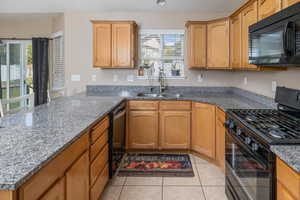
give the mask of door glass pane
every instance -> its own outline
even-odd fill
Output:
[[[0,44],[0,85],[0,98],[2,99],[6,99],[7,97],[7,78],[7,62],[6,57],[7,59],[7,48],[6,44]]]
[[[18,97],[22,96],[21,95],[21,75],[22,59],[21,44],[19,43],[13,44],[15,43],[11,43],[10,45],[9,43],[9,52],[10,50],[9,57],[10,64],[9,69],[9,95],[10,99]],[[13,109],[19,108],[20,106],[20,102],[15,102],[17,103],[10,103],[9,108],[10,106],[10,110]]]
[[[28,44],[25,44],[26,57],[25,58],[24,75],[24,81],[25,79],[24,88],[24,95],[33,94],[33,76],[32,59],[32,44],[30,43],[26,43]],[[28,105],[30,103],[29,100],[25,100],[24,103],[26,105]]]

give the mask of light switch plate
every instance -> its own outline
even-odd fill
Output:
[[[276,81],[272,81],[272,92],[276,92],[277,84],[277,82]]]
[[[248,83],[248,78],[246,77],[244,77],[244,85],[247,85]]]
[[[113,82],[117,82],[118,80],[118,76],[119,75],[115,74],[113,76]]]
[[[96,75],[92,75],[91,79],[92,79],[93,82],[97,81],[97,76]]]
[[[71,81],[80,81],[81,79],[80,75],[76,74],[72,74],[74,75],[71,75]]]

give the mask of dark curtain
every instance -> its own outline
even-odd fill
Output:
[[[47,103],[48,97],[47,91],[48,91],[49,68],[49,62],[48,58],[49,48],[49,39],[47,38],[32,38],[32,51],[33,73],[33,82],[34,98],[34,102],[35,106],[36,106]]]

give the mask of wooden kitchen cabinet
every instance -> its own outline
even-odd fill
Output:
[[[216,110],[216,161],[220,168],[224,171],[225,169],[225,125],[224,127],[225,119],[225,112],[218,108]]]
[[[161,149],[189,149],[190,147],[190,136],[191,112],[189,111],[161,111],[159,116],[160,120],[160,133],[159,131],[160,137],[159,143]]]
[[[231,68],[236,69],[240,69],[241,67],[241,33],[242,27],[241,13],[239,13],[235,15],[230,17],[230,62]]]
[[[193,103],[192,114],[192,137],[191,144],[192,150],[193,150],[202,154],[212,159],[215,159],[216,155],[216,135],[215,128],[216,122],[215,112],[215,107],[216,106],[207,104],[199,103]]]
[[[300,2],[300,0],[282,0],[282,9],[286,8],[296,3]]]
[[[217,20],[209,22],[207,25],[207,68],[214,69],[226,69],[230,67],[229,64],[229,21],[226,17],[226,19]]]
[[[257,67],[258,66],[249,64],[249,35],[248,37],[249,32],[248,30],[249,26],[257,22],[258,17],[257,10],[257,1],[252,1],[254,2],[250,2],[242,11],[242,33],[241,37],[242,45],[242,68],[249,69],[257,69]]]
[[[196,22],[188,22],[186,23],[187,31],[187,44],[188,62],[188,66],[191,68],[206,68],[206,58],[207,38],[207,27],[206,23]]]
[[[133,149],[157,149],[158,147],[158,111],[129,111],[128,134],[128,148]]]
[[[89,153],[85,152],[73,165],[66,173],[66,199],[69,200],[73,200],[75,199],[80,200],[84,200],[89,199]]]
[[[92,21],[93,25],[93,57],[94,67],[109,68],[134,68],[135,64],[136,57],[137,33],[137,24],[133,21]]]
[[[258,20],[261,20],[272,15],[277,12],[281,10],[281,0],[258,0]]]
[[[52,187],[40,200],[65,200],[65,177],[62,178],[53,186]]]
[[[299,200],[300,198],[300,174],[295,171],[291,168],[284,162],[278,158],[276,160],[276,168],[277,188],[277,200]]]

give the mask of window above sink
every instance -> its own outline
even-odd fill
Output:
[[[159,75],[159,71],[160,67],[164,69],[165,77],[168,79],[184,79],[184,45],[185,37],[184,30],[161,30],[142,30],[139,35],[139,56],[140,58],[139,63],[138,74],[137,78],[140,79],[156,79]]]

